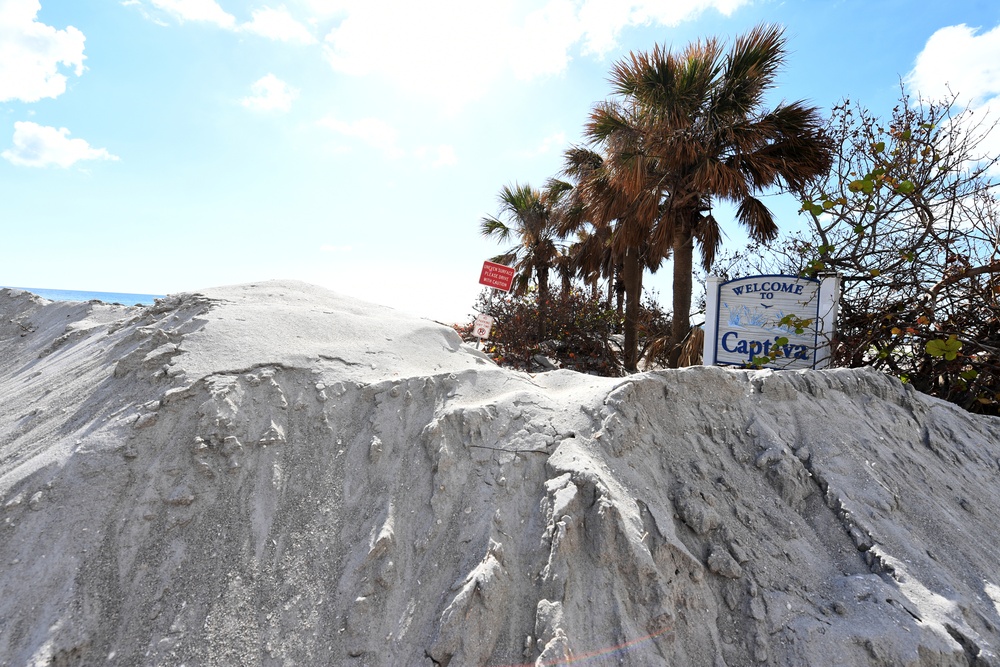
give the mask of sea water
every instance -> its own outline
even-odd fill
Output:
[[[84,302],[96,299],[109,304],[118,304],[130,306],[135,305],[152,305],[154,300],[165,295],[101,292],[70,290],[62,290],[33,288],[11,287],[13,289],[19,289],[27,291],[52,301],[69,301]]]

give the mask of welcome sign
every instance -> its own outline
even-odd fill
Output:
[[[762,358],[768,358],[762,367],[782,369],[816,368],[829,357],[828,347],[837,296],[838,278],[824,290],[825,281],[786,275],[758,275],[726,281],[713,277],[709,279],[704,363],[745,366],[754,364]]]

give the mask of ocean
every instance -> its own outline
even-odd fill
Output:
[[[53,301],[71,301],[84,302],[96,299],[109,304],[115,303],[128,306],[137,305],[152,305],[155,298],[163,298],[163,295],[99,292],[16,287],[11,286],[11,288],[24,290]],[[2,288],[7,286],[0,286]]]

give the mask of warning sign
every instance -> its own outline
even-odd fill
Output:
[[[475,336],[481,339],[486,339],[488,338],[494,323],[494,317],[480,313],[476,319],[473,328],[473,332]]]
[[[515,273],[515,269],[504,265],[485,260],[479,281],[480,284],[507,292],[510,291]]]

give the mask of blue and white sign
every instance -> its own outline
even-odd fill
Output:
[[[758,365],[760,359],[766,358],[765,368],[789,369],[816,368],[826,365],[840,279],[833,277],[832,283],[803,277],[782,275],[758,275],[723,282],[720,278],[709,277],[704,363],[741,366]]]

